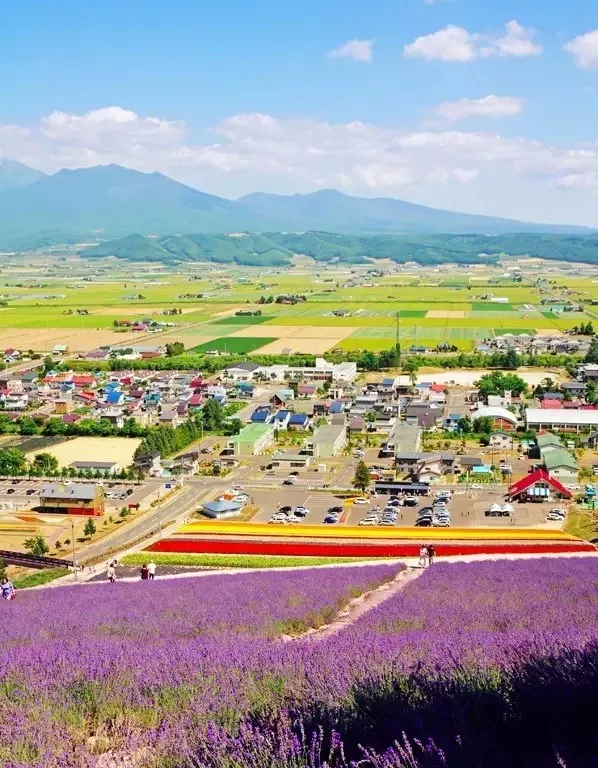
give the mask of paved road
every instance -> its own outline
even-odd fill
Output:
[[[125,550],[139,539],[148,538],[162,527],[184,518],[196,509],[206,492],[212,491],[210,487],[201,488],[194,484],[185,488],[170,501],[149,511],[137,519],[128,524],[121,530],[117,531],[104,539],[88,546],[82,551],[78,558],[79,562],[99,561],[113,552]]]

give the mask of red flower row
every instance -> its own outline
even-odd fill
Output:
[[[373,558],[377,557],[414,557],[419,554],[420,543],[404,543],[364,544],[287,541],[227,541],[207,539],[167,539],[159,541],[148,547],[148,551],[170,553],[198,553],[243,554],[286,556],[335,557]],[[449,543],[434,545],[438,556],[449,556],[475,554],[530,554],[581,552],[597,552],[593,545],[583,542],[566,542],[553,544],[531,543],[520,544],[471,542],[471,543]]]

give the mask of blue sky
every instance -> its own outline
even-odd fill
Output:
[[[598,225],[594,201],[598,184],[598,150],[596,127],[598,65],[598,10],[585,0],[531,0],[491,3],[486,0],[265,0],[160,0],[104,0],[100,3],[24,0],[4,5],[0,37],[0,154],[52,172],[61,168],[116,162],[145,171],[158,170],[205,190],[232,197],[256,190],[292,193],[333,186],[351,194],[397,197],[437,206],[530,219]]]

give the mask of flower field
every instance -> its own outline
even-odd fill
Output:
[[[2,605],[3,644],[0,650],[0,767],[5,768],[362,768],[548,768],[593,766],[598,747],[595,719],[598,703],[598,560],[588,557],[434,565],[396,594],[334,635],[281,642],[281,634],[299,635],[308,627],[328,622],[349,598],[395,577],[398,567],[384,564],[278,573],[260,573],[20,592],[16,601]]]

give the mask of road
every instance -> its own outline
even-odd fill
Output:
[[[78,562],[90,562],[100,560],[115,552],[124,550],[133,545],[136,541],[148,538],[157,532],[160,528],[184,518],[197,508],[206,494],[212,490],[211,485],[201,487],[198,483],[186,487],[171,500],[149,511],[124,527],[96,543],[85,547],[77,557]]]

